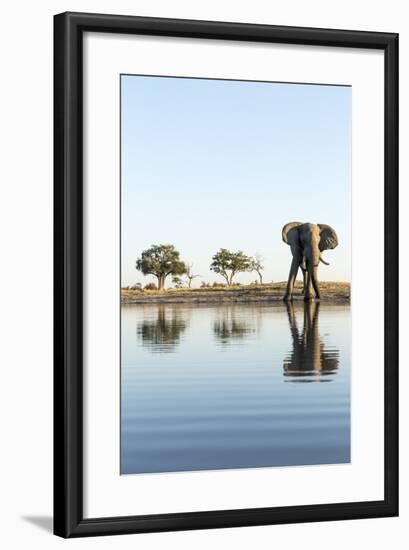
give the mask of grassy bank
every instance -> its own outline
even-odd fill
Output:
[[[210,303],[233,302],[281,302],[285,292],[286,282],[280,282],[271,284],[255,285],[245,285],[229,287],[218,287],[170,289],[162,291],[148,290],[137,290],[121,289],[121,303],[126,304],[169,303]],[[341,282],[320,282],[321,302],[348,303],[350,299],[350,284]],[[303,300],[302,289],[302,284],[297,281],[294,293],[294,300]]]

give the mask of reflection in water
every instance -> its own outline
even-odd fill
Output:
[[[239,340],[244,338],[250,334],[256,331],[254,320],[239,314],[239,311],[234,306],[221,309],[213,324],[213,332],[217,339],[222,345],[230,343],[234,340]]]
[[[339,352],[336,348],[326,346],[321,339],[319,331],[319,310],[320,306],[319,302],[311,301],[304,303],[304,319],[302,332],[300,332],[297,323],[293,302],[287,302],[287,311],[293,347],[289,356],[283,362],[284,376],[292,378],[285,381],[299,382],[330,381],[333,379],[330,375],[336,375],[339,364]]]
[[[181,335],[187,327],[188,323],[188,319],[175,308],[170,308],[160,305],[157,310],[156,318],[150,319],[144,318],[137,326],[137,333],[142,340],[142,344],[154,352],[170,352],[174,351],[180,340]]]
[[[122,306],[121,328],[121,474],[135,474],[200,470],[346,463],[350,461],[350,311],[348,305],[329,305],[312,302],[304,305],[267,304],[223,304],[213,305],[159,304]],[[289,384],[288,382],[313,381],[331,380],[330,384]]]

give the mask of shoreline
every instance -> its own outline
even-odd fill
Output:
[[[172,304],[204,304],[249,303],[260,302],[274,304],[284,304],[283,297],[285,293],[286,282],[272,284],[239,286],[227,288],[218,287],[185,289],[169,289],[162,291],[153,291],[121,289],[121,305]],[[335,304],[350,304],[350,283],[322,282],[320,286],[321,296],[320,303]],[[304,301],[301,283],[297,282],[294,289],[293,301],[299,303]]]

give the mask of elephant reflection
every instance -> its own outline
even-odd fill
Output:
[[[250,334],[255,332],[256,328],[251,320],[242,316],[233,306],[229,308],[226,308],[221,311],[219,317],[214,321],[213,330],[216,337],[221,344],[226,344],[231,343],[232,340],[239,340],[244,338]]]
[[[336,375],[339,364],[339,351],[333,348],[329,348],[322,342],[319,332],[319,312],[320,304],[316,302],[304,302],[304,314],[303,329],[300,333],[297,322],[294,306],[292,302],[287,302],[287,310],[293,347],[289,357],[285,359],[283,364],[284,376],[288,377],[287,381],[299,382],[326,381],[332,381],[331,375]]]
[[[172,352],[178,344],[181,336],[187,327],[187,320],[185,315],[175,309],[158,306],[156,319],[144,319],[137,327],[137,332],[142,340],[142,344],[150,349],[154,352]]]

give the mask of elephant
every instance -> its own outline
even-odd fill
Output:
[[[290,246],[293,257],[290,270],[286,293],[283,300],[291,300],[293,292],[294,283],[300,266],[303,274],[303,291],[305,300],[309,300],[314,298],[312,292],[314,290],[316,299],[320,299],[320,294],[317,275],[317,271],[319,262],[330,265],[322,259],[321,254],[324,250],[333,249],[338,245],[338,238],[334,229],[328,225],[297,222],[290,222],[285,225],[282,230],[282,238],[284,242]]]
[[[304,302],[304,318],[302,332],[298,328],[293,301],[287,302],[287,310],[288,318],[292,339],[292,350],[288,357],[283,361],[283,373],[287,381],[300,382],[314,382],[331,381],[337,373],[339,365],[339,351],[334,348],[326,346],[321,339],[319,331],[319,313],[320,303],[314,301]]]

